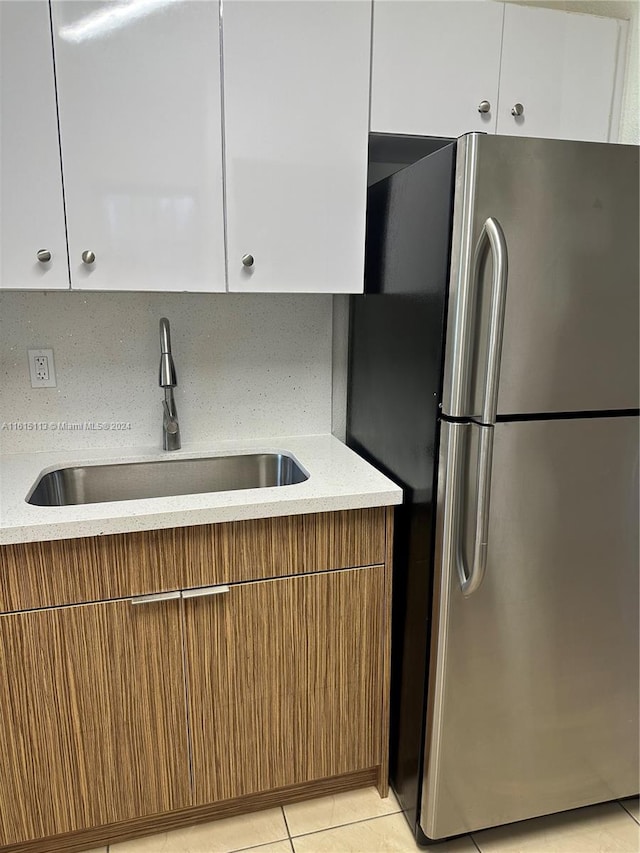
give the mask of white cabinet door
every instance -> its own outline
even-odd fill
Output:
[[[597,141],[615,141],[617,137],[617,121],[613,121],[616,110],[616,73],[618,66],[618,53],[624,46],[626,29],[623,22],[595,16],[518,6],[508,3],[505,7],[504,33],[500,85],[500,101],[497,131],[501,134]],[[523,105],[522,116],[512,116],[512,108],[517,104]]]
[[[362,0],[225,0],[223,21],[227,212],[228,280],[231,291],[335,292],[362,292],[363,284],[370,58],[371,2]],[[253,265],[243,266],[243,255],[253,257]]]
[[[454,137],[473,131],[495,132],[496,123],[503,11],[503,4],[477,1],[455,2],[448,0],[374,0],[371,120],[371,131]],[[488,112],[480,112],[479,108],[482,101],[488,102]]]
[[[213,0],[139,0],[135,2],[61,2],[52,2],[63,164],[68,222],[71,278],[73,288],[104,290],[211,291],[225,290],[223,230],[219,28],[219,4]],[[93,263],[82,262],[84,252],[94,253]]]
[[[67,256],[49,11],[48,3],[43,0],[1,0],[0,9],[0,288],[69,288]],[[41,249],[50,252],[51,260],[38,261],[38,253]]]

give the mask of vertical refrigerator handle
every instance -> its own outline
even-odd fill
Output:
[[[494,217],[489,217],[484,223],[474,251],[471,280],[474,293],[478,292],[481,267],[487,251],[491,253],[493,265],[487,338],[487,354],[480,420],[480,424],[467,425],[465,429],[479,429],[479,434],[475,489],[475,503],[476,511],[472,553],[470,567],[466,566],[461,527],[462,510],[466,499],[462,475],[462,434],[465,427],[452,425],[455,435],[452,450],[452,479],[453,495],[447,515],[448,532],[463,594],[470,597],[480,586],[485,574],[487,558],[494,429],[497,413],[497,404],[508,273],[508,259],[506,239],[500,224]],[[468,298],[467,307],[473,301]],[[470,368],[467,361],[465,369]]]
[[[443,540],[446,558],[457,573],[463,596],[468,597],[479,589],[485,574],[487,557],[494,427],[475,424],[447,423],[445,492],[443,496]],[[468,462],[468,449],[471,430],[478,430],[478,446],[474,495],[476,512],[473,521],[473,543],[470,563],[467,565],[463,536],[464,509],[468,502],[463,475]]]
[[[463,594],[467,597],[473,594],[480,586],[485,574],[487,558],[491,480],[494,428],[490,426],[480,426],[480,430],[476,485],[476,515],[474,528],[473,551],[470,570],[466,569],[462,544],[460,540],[460,529],[459,520],[456,526],[456,561]]]
[[[508,268],[507,244],[501,225],[495,217],[489,217],[484,224],[475,248],[473,264],[473,279],[474,289],[478,287],[481,264],[487,250],[490,249],[493,262],[488,335],[487,340],[487,359],[481,418],[483,424],[492,424],[496,421],[499,375],[504,322]]]

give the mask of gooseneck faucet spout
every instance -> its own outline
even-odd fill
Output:
[[[176,405],[173,392],[173,388],[177,386],[177,376],[171,350],[170,325],[168,318],[161,318],[160,325],[161,356],[159,374],[159,387],[164,388],[163,413],[163,449],[170,451],[177,450],[181,448],[180,429]]]

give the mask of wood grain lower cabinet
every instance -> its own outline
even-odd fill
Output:
[[[381,765],[383,751],[382,706],[385,643],[384,566],[234,585],[225,593],[185,601],[185,637],[195,805],[228,799]]]
[[[385,508],[375,508],[278,517],[52,541],[0,545],[0,612],[25,610],[140,595],[185,588],[256,580],[305,573],[379,564],[385,562]]]
[[[392,510],[379,508],[11,546],[0,547],[0,853],[74,853],[133,837],[375,783],[384,797],[387,789],[387,752]]]
[[[191,803],[184,687],[180,602],[167,602],[134,606],[126,600],[0,615],[0,846],[178,809]]]

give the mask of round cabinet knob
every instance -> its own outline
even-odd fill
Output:
[[[96,257],[94,252],[90,250],[85,250],[82,254],[82,259],[83,263],[89,265],[94,263]]]
[[[491,106],[490,102],[486,100],[482,100],[478,106],[478,112],[482,114],[486,114],[486,113],[490,112]]]
[[[254,257],[250,254],[245,254],[242,258],[242,262],[243,266],[248,267],[249,267],[253,266],[254,262]]]
[[[519,117],[523,115],[524,111],[524,107],[521,103],[517,103],[512,107],[511,112],[512,116]]]
[[[39,249],[37,252],[37,257],[38,261],[42,263],[46,263],[50,261],[52,257],[51,252],[47,249]]]

